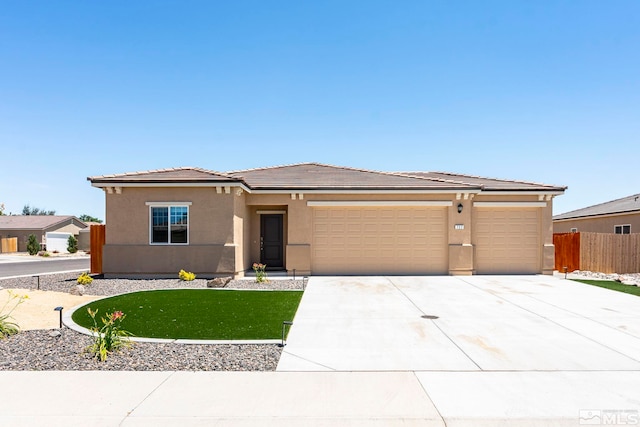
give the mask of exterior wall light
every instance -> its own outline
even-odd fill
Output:
[[[463,205],[464,204],[460,203],[457,205],[457,209],[458,213],[462,213],[463,209]]]

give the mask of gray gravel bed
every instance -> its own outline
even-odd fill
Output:
[[[103,363],[83,351],[92,343],[90,337],[64,327],[59,330],[42,330],[24,331],[0,341],[0,370],[112,370],[135,371],[170,370],[205,371],[275,371],[282,349],[277,344],[216,344],[136,343],[112,355]],[[177,279],[157,279],[143,280],[94,278],[94,282],[86,287],[86,294],[106,296],[141,290],[184,288],[206,288],[207,280],[199,279],[189,282],[184,282]],[[302,290],[303,280],[282,279],[260,284],[251,279],[232,280],[225,288],[247,289]],[[76,284],[77,273],[40,275],[40,290],[67,292]],[[25,278],[0,279],[0,288],[12,289],[16,288],[37,289],[37,279],[30,277]]]
[[[108,296],[141,290],[188,288],[207,288],[207,279],[197,279],[187,282],[177,278],[173,279],[106,279],[95,276],[93,282],[86,286],[85,294],[90,295]],[[271,280],[266,283],[257,283],[252,279],[231,280],[225,288],[234,289],[260,289],[283,290],[303,290],[303,280],[283,279]],[[41,275],[39,279],[39,289],[49,291],[68,292],[72,286],[76,285],[77,273],[66,273],[62,274]],[[16,288],[37,289],[38,285],[38,279],[31,277],[21,277],[23,278],[0,279],[0,288],[12,289]]]
[[[69,329],[65,328],[60,330],[41,330],[25,331],[7,338],[0,340],[0,370],[76,370],[80,371],[93,370],[148,371],[184,370],[189,371],[275,371],[281,352],[281,347],[274,344],[252,345],[229,345],[225,344],[201,345],[162,343],[136,343],[113,354],[104,362],[97,360],[83,350],[91,344],[91,337],[81,334]],[[55,331],[60,331],[60,336],[50,336]]]
[[[640,286],[640,273],[630,273],[622,274],[612,273],[610,274],[598,272],[584,271],[577,270],[569,273],[572,278],[592,279],[601,280],[608,280],[617,281],[629,285]]]

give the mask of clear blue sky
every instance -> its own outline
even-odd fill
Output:
[[[9,212],[19,213],[25,203],[62,214],[90,214],[104,219],[104,194],[86,181],[87,176],[180,166],[197,166],[220,171],[310,161],[381,170],[436,170],[567,185],[566,195],[555,198],[555,214],[639,192],[638,167],[640,152],[640,1],[424,1],[114,1],[104,2],[26,1],[3,2],[0,12],[0,198]]]

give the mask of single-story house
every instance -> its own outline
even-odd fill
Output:
[[[203,276],[230,275],[241,277],[256,262],[297,275],[339,275],[396,274],[401,275],[446,274],[457,275],[538,273],[551,274],[555,266],[551,219],[553,197],[564,193],[566,187],[437,172],[383,172],[313,163],[298,164],[225,172],[218,172],[190,167],[89,177],[90,183],[106,192],[106,240],[103,250],[103,271],[106,276],[175,275],[181,268]]]
[[[43,248],[46,244],[46,233],[50,232],[65,233],[71,233],[77,237],[80,230],[88,226],[75,216],[47,215],[10,215],[8,216],[0,216],[0,238],[7,238],[16,237],[18,242],[18,252],[27,252],[27,243],[29,235],[34,234]]]
[[[640,233],[640,194],[636,194],[630,196],[587,207],[553,216],[553,223],[554,233],[583,232],[588,232],[622,234]]]

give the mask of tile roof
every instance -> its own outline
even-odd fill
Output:
[[[83,224],[85,224],[74,216],[46,215],[11,215],[9,216],[0,216],[0,229],[6,230],[11,229],[17,230],[32,229],[36,230],[49,228],[67,221],[71,219]]]
[[[528,190],[537,191],[543,190],[556,191],[564,191],[566,187],[532,182],[492,178],[469,175],[444,172],[402,172],[408,175],[415,176],[437,178],[448,179],[457,182],[465,183],[471,185],[481,186],[484,191],[524,191]]]
[[[474,186],[439,178],[421,177],[413,177],[398,173],[375,171],[315,163],[295,164],[227,172],[226,174],[242,180],[251,188],[265,190],[283,189],[308,190],[323,189],[327,190],[356,189],[370,190],[381,189],[450,189],[459,190],[476,188]]]
[[[195,182],[231,182],[238,181],[221,173],[200,168],[192,167],[182,167],[178,168],[174,168],[135,172],[119,174],[108,175],[88,177],[87,179],[93,183],[110,183],[114,184],[121,183],[153,183],[176,182],[190,183]]]
[[[441,172],[386,172],[308,162],[295,164],[222,172],[216,172],[200,168],[188,167],[89,177],[88,179],[94,184],[110,185],[156,183],[234,183],[243,184],[253,190],[282,190],[299,191],[322,190],[422,190],[485,191],[507,190],[522,191],[564,191],[565,187],[561,187],[522,181],[504,180]]]
[[[553,216],[553,220],[557,220],[577,218],[588,217],[610,214],[632,212],[636,211],[640,213],[640,194],[635,194],[626,197],[602,203],[579,209]]]

